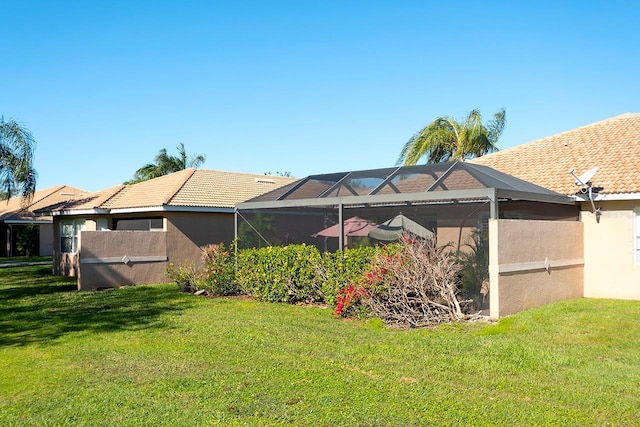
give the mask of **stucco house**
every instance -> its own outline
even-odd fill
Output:
[[[78,289],[89,290],[115,286],[163,282],[168,280],[164,274],[168,263],[199,259],[202,245],[233,241],[234,235],[234,204],[296,181],[292,178],[198,169],[192,168],[132,185],[119,185],[39,212],[53,217],[54,239],[53,266],[54,274],[78,276]]]
[[[593,297],[627,299],[640,299],[640,113],[627,113],[618,116],[471,160],[474,163],[487,166],[565,195],[572,195],[580,205],[580,220],[583,225],[584,269],[584,297]],[[576,183],[578,176],[597,167],[597,171],[591,178],[593,203],[591,202],[587,183]]]
[[[39,210],[78,198],[87,192],[77,188],[65,185],[60,185],[36,191],[31,199],[27,201],[21,197],[15,197],[0,202],[0,257],[8,257],[28,255],[51,256],[53,252],[53,220],[51,216],[36,216],[35,211]],[[25,238],[28,234],[29,239]]]

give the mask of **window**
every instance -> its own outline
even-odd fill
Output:
[[[114,229],[117,230],[142,231],[163,231],[163,217],[153,217],[151,218],[134,218],[118,219],[114,219]]]
[[[634,258],[635,264],[640,264],[640,208],[636,208],[634,211]]]
[[[107,218],[98,218],[96,222],[96,227],[97,231],[107,231],[108,229],[108,222]]]
[[[80,233],[85,227],[85,220],[63,220],[60,224],[60,251],[63,253],[77,253],[79,246],[79,241]]]

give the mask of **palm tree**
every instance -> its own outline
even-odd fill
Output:
[[[138,169],[134,174],[134,178],[124,184],[131,184],[155,178],[192,167],[196,168],[202,165],[206,159],[204,155],[200,154],[194,155],[190,157],[187,154],[183,143],[180,143],[178,150],[178,156],[173,156],[168,154],[165,148],[161,149],[154,159],[154,163],[150,163]]]
[[[5,122],[4,117],[0,117],[0,199],[9,198],[16,194],[20,194],[27,199],[30,199],[35,191],[37,174],[33,166],[34,151],[36,143],[30,131],[22,126],[12,119]]]
[[[506,112],[504,108],[497,112],[494,117],[486,126],[482,124],[482,118],[479,110],[473,109],[464,121],[459,122],[448,116],[438,117],[411,137],[404,146],[396,164],[415,165],[423,156],[427,156],[427,163],[436,163],[454,159],[463,160],[484,155],[497,149],[496,145],[506,123]]]

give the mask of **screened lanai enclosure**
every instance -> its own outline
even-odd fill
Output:
[[[316,246],[322,252],[367,245],[376,245],[390,241],[404,231],[417,237],[434,239],[437,245],[472,254],[482,245],[485,251],[489,240],[489,219],[500,219],[562,221],[578,222],[579,209],[573,198],[562,195],[487,167],[466,162],[456,162],[312,175],[279,189],[238,205],[236,211],[236,232],[239,248],[261,247],[270,245],[305,244]]]

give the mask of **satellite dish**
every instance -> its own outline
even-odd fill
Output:
[[[599,187],[595,188],[592,185],[591,180],[594,176],[598,170],[598,167],[594,167],[581,175],[577,176],[573,168],[569,170],[569,173],[576,179],[574,183],[578,186],[581,186],[580,193],[584,194],[588,194],[588,199],[590,202],[597,221],[598,223],[602,213],[600,208],[596,208],[594,201],[594,193],[598,193],[602,188]]]
[[[593,167],[595,168],[590,169],[581,175],[577,176],[571,171],[572,175],[576,178],[575,185],[580,186],[587,186],[598,170],[598,167]]]

